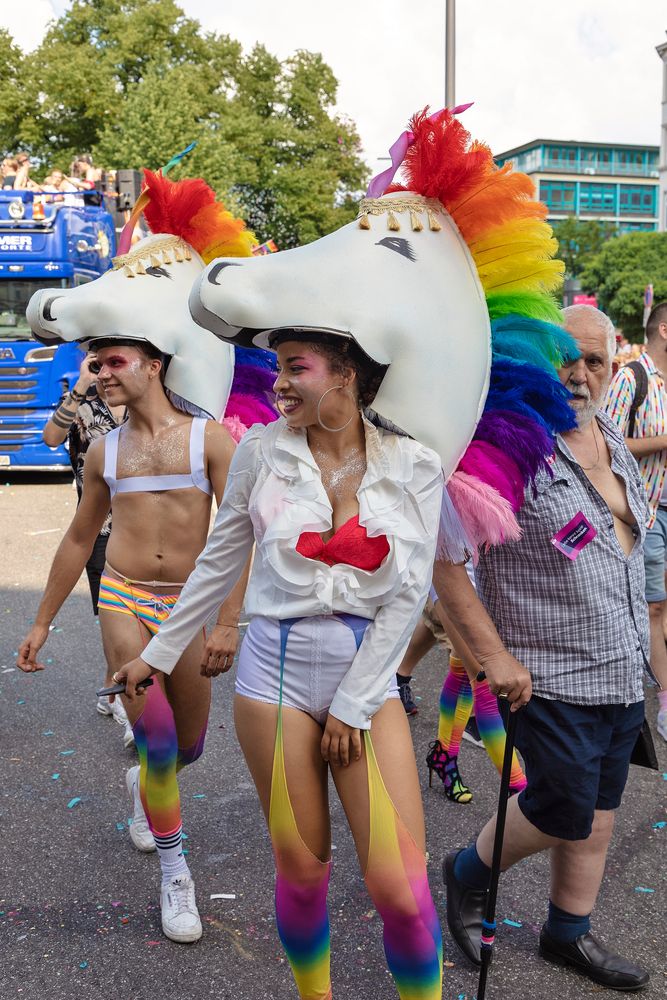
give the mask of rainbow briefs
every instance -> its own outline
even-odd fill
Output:
[[[98,607],[105,610],[132,616],[145,626],[152,635],[156,634],[161,623],[168,617],[180,594],[159,594],[151,591],[142,586],[119,580],[103,574],[101,578]]]

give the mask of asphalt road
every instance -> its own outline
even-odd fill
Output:
[[[167,942],[160,931],[158,858],[136,853],[127,834],[129,807],[123,772],[135,762],[134,752],[123,750],[120,727],[95,712],[94,690],[102,675],[102,652],[84,579],[66,603],[45,649],[49,669],[31,677],[12,669],[17,645],[33,617],[53,553],[75,509],[75,493],[65,479],[15,476],[9,485],[0,478],[0,651],[2,878],[0,885],[0,1000],[69,1000],[74,997],[132,1000],[287,1000],[297,995],[277,938],[272,902],[273,870],[270,847],[255,795],[235,739],[231,717],[232,675],[216,681],[205,756],[181,776],[183,817],[205,934],[199,943],[190,947]],[[646,997],[667,998],[665,941],[667,827],[654,826],[667,819],[667,745],[660,741],[660,774],[632,767],[594,923],[603,941],[646,966],[653,976]],[[572,973],[546,964],[537,956],[537,938],[548,898],[548,858],[540,855],[517,866],[502,878],[498,905],[499,935],[487,996],[491,1000],[567,1000],[603,991]],[[383,961],[380,922],[365,892],[344,818],[332,789],[335,866],[330,889],[334,994],[337,1000],[383,1000],[397,996]],[[437,725],[437,700],[443,672],[442,658],[434,652],[422,663],[414,685],[421,709],[412,726],[427,816],[431,885],[440,913],[445,917],[440,868],[445,851],[469,841],[493,809],[499,781],[484,752],[465,743],[460,759],[461,773],[474,790],[474,802],[464,806],[446,802],[440,789],[429,789],[423,759]],[[473,1000],[477,978],[445,932],[445,998]]]

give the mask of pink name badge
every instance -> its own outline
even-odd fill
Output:
[[[570,560],[576,560],[581,551],[596,537],[597,531],[581,511],[579,512],[562,528],[552,537],[552,544]]]

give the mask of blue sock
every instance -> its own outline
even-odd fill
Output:
[[[548,917],[546,927],[548,933],[555,939],[564,943],[570,943],[580,936],[590,931],[590,914],[584,916],[571,914],[549,901]]]
[[[475,843],[459,853],[454,864],[454,874],[456,878],[470,888],[484,890],[489,886],[490,868],[483,863],[477,851]]]

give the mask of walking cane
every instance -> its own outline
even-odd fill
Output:
[[[494,946],[496,925],[495,915],[506,815],[516,728],[517,712],[510,712],[508,721],[498,804],[491,870],[488,889],[485,915],[482,924],[481,949],[481,967],[476,1000],[484,1000],[489,967]]]

